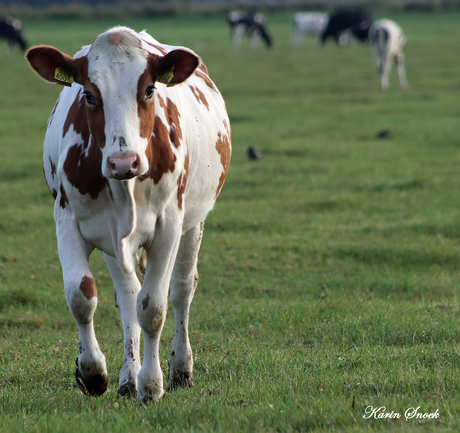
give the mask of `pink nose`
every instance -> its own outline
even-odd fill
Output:
[[[139,156],[135,154],[130,153],[128,154],[118,154],[112,157],[108,157],[108,170],[110,177],[119,180],[127,180],[139,175]]]

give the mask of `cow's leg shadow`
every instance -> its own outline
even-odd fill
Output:
[[[57,210],[55,214],[57,231],[58,251],[63,273],[64,286],[67,303],[76,322],[79,332],[79,355],[76,361],[77,365],[75,376],[78,386],[84,395],[95,396],[101,396],[107,389],[109,381],[105,357],[99,347],[94,331],[93,318],[98,299],[95,281],[90,271],[88,260],[93,248],[85,242],[81,235],[75,220],[70,213],[59,208],[59,199],[56,203]]]
[[[120,397],[137,397],[137,376],[141,367],[140,356],[140,335],[141,329],[138,322],[136,308],[137,296],[141,288],[141,286],[135,272],[131,273],[125,273],[121,268],[116,258],[103,254],[106,263],[114,283],[116,302],[119,309],[123,328],[124,338],[124,357],[119,379],[119,388],[117,394]]]
[[[179,386],[184,387],[189,387],[193,386],[193,380],[192,376],[193,368],[193,356],[188,333],[189,315],[190,305],[198,282],[197,261],[202,237],[204,222],[189,230],[182,236],[171,280],[170,300],[174,308],[174,335],[169,360],[169,377],[167,390],[170,391]]]

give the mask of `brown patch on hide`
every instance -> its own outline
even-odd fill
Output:
[[[97,292],[96,285],[94,279],[90,277],[84,276],[81,282],[80,286],[80,290],[85,297],[90,301],[93,297],[97,297]]]
[[[166,105],[162,97],[160,97],[162,96],[158,94],[155,96],[157,96],[160,106],[164,111],[165,109],[165,113],[167,116]]]
[[[49,157],[50,167],[50,173],[52,177],[53,181],[57,171],[57,169],[56,164],[54,164],[51,158],[52,157]]]
[[[63,130],[63,137],[67,134],[72,125],[75,132],[80,135],[81,140],[69,148],[63,165],[64,171],[69,181],[82,195],[89,194],[94,201],[107,184],[107,180],[102,175],[101,167],[102,161],[102,152],[98,144],[103,143],[102,148],[105,143],[105,136],[102,137],[100,132],[96,135],[99,135],[99,141],[95,141],[90,132],[90,128],[88,124],[84,97],[80,93],[70,108]],[[98,125],[97,130],[104,129],[104,123],[102,120],[102,125]],[[99,120],[92,118],[91,123],[97,122],[101,123],[100,118]],[[98,111],[103,111],[101,106]],[[96,118],[100,117],[96,112]]]
[[[180,146],[182,138],[182,131],[180,125],[180,115],[176,105],[168,98],[167,101],[166,110],[169,126],[169,134],[171,142],[177,149]]]
[[[146,91],[149,85],[153,85],[152,75],[148,67],[140,77],[138,83],[137,97],[138,105],[138,115],[140,123],[140,136],[145,139],[150,137],[154,128],[155,114],[154,102],[155,94],[149,99],[145,100]]]
[[[93,142],[101,149],[105,147],[106,140],[105,133],[105,120],[104,107],[101,94],[99,88],[88,79],[87,78],[85,85],[85,89],[89,91],[93,96],[95,101],[95,105],[86,104],[84,96],[82,99],[86,109],[86,122],[89,127],[88,132],[89,130]]]
[[[69,181],[82,195],[89,194],[92,200],[97,199],[98,195],[107,186],[107,180],[103,178],[101,170],[102,156],[102,152],[96,145],[90,145],[85,152],[85,143],[72,145],[68,151],[64,165],[64,170]]]
[[[149,162],[149,169],[147,173],[139,178],[142,181],[148,178],[152,179],[156,185],[159,182],[164,174],[170,172],[174,172],[176,159],[171,147],[170,136],[168,129],[164,124],[160,118],[156,115],[153,134],[146,149],[146,155]]]
[[[64,209],[68,203],[68,199],[65,190],[61,183],[60,188],[60,195],[61,195],[59,204],[62,209]],[[57,196],[57,191],[56,193],[56,195],[55,200]],[[54,196],[54,193],[53,194]]]
[[[146,44],[151,46],[160,52],[164,55],[166,55],[168,52],[162,47],[158,45],[145,41],[144,41]]]
[[[220,156],[221,162],[223,169],[222,173],[219,179],[219,182],[215,198],[219,194],[224,182],[227,175],[230,162],[231,154],[231,149],[230,140],[228,135],[223,135],[219,131],[218,138],[216,144],[216,149]]]
[[[206,65],[202,62],[201,61],[197,69],[204,73],[204,74],[209,75]]]
[[[218,91],[216,86],[215,85],[209,77],[207,73],[203,73],[202,71],[197,69],[196,71],[195,69],[195,75],[203,80],[208,87],[213,90],[217,92]]]
[[[189,165],[189,154],[187,153],[184,163],[184,170],[180,175],[178,179],[177,185],[178,185],[177,197],[178,203],[178,209],[181,210],[183,209],[183,194],[184,194],[187,182]]]
[[[77,95],[68,112],[67,117],[64,124],[63,131],[63,138],[69,131],[71,126],[73,126],[75,133],[80,134],[83,142],[88,143],[89,141],[90,133],[86,116],[85,98],[83,96],[81,90]]]
[[[194,86],[189,86],[191,90],[197,101],[205,106],[208,110],[209,112],[209,104],[203,92],[201,92],[199,88]]]
[[[177,148],[181,145],[181,141],[183,137],[182,130],[180,124],[180,114],[178,110],[176,105],[170,100],[172,99],[167,98],[166,103],[160,95],[157,95],[159,104],[163,110],[168,123],[169,129],[169,134],[171,143]]]

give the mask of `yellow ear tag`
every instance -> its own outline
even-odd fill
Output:
[[[74,77],[71,75],[67,73],[62,69],[58,67],[55,69],[55,73],[54,77],[57,81],[57,83],[66,86],[70,87],[74,81]]]
[[[174,76],[174,65],[173,65],[170,70],[166,71],[158,77],[156,78],[156,82],[157,81],[164,84],[169,84],[172,80]]]

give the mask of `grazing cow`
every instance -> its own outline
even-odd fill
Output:
[[[374,50],[374,56],[380,80],[380,85],[382,89],[389,89],[389,76],[392,64],[395,60],[397,63],[397,69],[399,81],[402,88],[407,88],[408,84],[406,80],[404,50],[407,39],[401,27],[392,20],[384,19],[373,22],[369,30],[369,41]]]
[[[272,38],[267,31],[266,27],[265,19],[262,14],[251,15],[237,11],[232,11],[227,16],[227,21],[230,27],[231,37],[232,43],[234,48],[238,48],[241,44],[242,37],[247,36],[250,41],[249,43],[252,48],[256,48],[261,38],[269,49],[272,45]]]
[[[0,20],[0,38],[7,39],[10,51],[16,44],[25,52],[27,45],[22,35],[22,24],[18,19],[8,18],[4,20]]]
[[[303,35],[310,35],[315,36],[317,40],[325,29],[327,25],[329,19],[327,14],[319,12],[297,12],[292,16],[293,32],[293,45],[300,45]]]
[[[136,395],[139,402],[157,401],[164,395],[163,378],[159,357],[159,341],[166,315],[170,282],[170,299],[174,309],[174,334],[169,360],[168,390],[180,386],[192,386],[192,352],[188,335],[189,308],[198,281],[197,260],[205,218],[212,208],[226,177],[231,156],[230,125],[223,99],[199,57],[188,49],[163,45],[144,32],[138,34],[126,27],[118,27],[99,35],[90,46],[85,47],[73,58],[52,47],[42,46],[30,49],[26,56],[33,69],[47,81],[65,85],[49,119],[44,144],[44,168],[47,184],[55,199],[55,216],[59,256],[62,268],[66,299],[79,331],[79,351],[76,374],[77,385],[85,395],[103,395],[109,385],[105,358],[96,340],[93,319],[98,300],[95,280],[89,268],[88,258],[95,248],[101,250],[113,280],[124,332],[124,358],[119,379],[118,395]],[[145,253],[146,267],[142,287],[136,275],[136,256],[141,247]],[[141,328],[144,336],[144,359],[141,367],[139,346]]]
[[[337,45],[341,45],[348,41],[350,38],[354,38],[362,42],[366,42],[368,37],[368,33],[372,20],[369,14],[363,11],[342,10],[331,16],[325,29],[321,36],[321,42],[325,43],[328,38],[332,38],[336,41]]]

